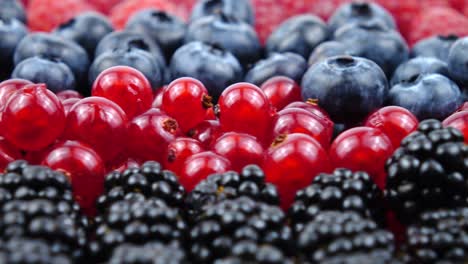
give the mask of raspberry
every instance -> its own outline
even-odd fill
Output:
[[[31,0],[28,5],[27,9],[28,25],[31,31],[50,31],[65,22],[82,12],[94,9],[85,1],[81,0],[65,0],[61,1],[51,0]]]

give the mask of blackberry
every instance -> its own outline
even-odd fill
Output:
[[[302,231],[298,234],[297,245],[301,261],[305,262],[320,263],[326,259],[349,256],[356,254],[366,254],[370,256],[386,257],[390,258],[394,253],[394,239],[391,233],[378,227],[377,223],[369,219],[363,217],[356,212],[330,211],[323,211],[316,216],[312,221],[305,225]]]
[[[423,213],[418,217],[417,222],[407,228],[407,243],[405,251],[409,257],[409,263],[417,263],[421,264],[430,263],[468,263],[468,206],[454,209],[440,209],[428,211]]]
[[[67,256],[63,254],[57,253],[45,240],[32,239],[18,238],[14,238],[3,244],[3,246],[0,242],[0,263],[17,264],[70,264],[74,262]]]
[[[387,252],[377,252],[377,254],[369,254],[365,253],[355,254],[346,254],[341,256],[326,258],[319,263],[323,264],[400,264],[405,263],[391,254]]]
[[[294,262],[285,256],[282,251],[275,247],[270,245],[260,245],[254,242],[250,241],[241,241],[234,246],[232,250],[232,255],[215,261],[214,264],[242,264],[246,263],[265,264],[291,264]]]
[[[279,195],[275,186],[269,183],[265,183],[265,176],[262,170],[257,165],[250,165],[245,167],[244,167],[240,174],[236,172],[232,171],[220,174],[214,174],[199,183],[187,197],[186,202],[189,212],[192,215],[200,214],[204,206],[217,203],[222,200],[229,199],[234,199],[243,196],[247,196],[257,201],[261,201],[273,205],[279,205]]]
[[[365,218],[370,218],[381,223],[385,217],[384,201],[382,192],[367,173],[363,172],[353,172],[347,169],[337,169],[331,174],[321,173],[315,177],[312,184],[296,193],[296,199],[289,211],[290,218],[295,232],[299,232],[307,222],[311,221],[314,217],[322,211],[328,210],[347,211],[353,211],[358,213]]]
[[[286,224],[286,218],[284,213],[279,207],[260,202],[255,201],[248,197],[244,196],[239,198],[231,200],[224,200],[212,205],[205,206],[203,213],[196,217],[195,223],[191,229],[190,236],[191,239],[190,248],[191,259],[196,263],[209,263],[229,256],[236,255],[235,249],[242,243],[249,241],[259,245],[269,245],[276,246],[286,255],[292,254],[291,239],[292,238],[291,231]]]
[[[130,198],[136,195],[141,195],[148,198],[153,197],[163,200],[168,205],[172,207],[182,208],[184,204],[185,190],[179,183],[176,175],[167,170],[163,170],[160,164],[152,161],[148,161],[138,168],[130,168],[121,173],[116,171],[112,172],[106,176],[105,185],[105,194],[99,197],[97,201],[97,207],[100,212],[111,206],[114,202]]]
[[[395,211],[398,219],[403,223],[408,224],[413,222],[421,212],[431,209],[446,208],[466,205],[468,193],[468,147],[464,142],[463,133],[451,127],[443,128],[441,123],[435,119],[421,122],[417,130],[402,140],[401,147],[397,149],[391,158],[387,161],[386,168],[388,174],[385,195],[391,208]]]
[[[178,245],[173,243],[173,244],[166,245],[161,243],[146,243],[148,244],[140,245],[124,244],[119,246],[115,248],[110,259],[108,263],[111,264],[137,264],[141,263],[160,264],[178,264],[187,263],[187,262],[184,250]]]

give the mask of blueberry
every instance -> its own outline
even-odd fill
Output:
[[[389,104],[403,107],[411,111],[420,120],[432,118],[442,120],[455,111],[462,103],[462,95],[458,86],[448,78],[439,74],[429,74],[427,75],[420,75],[417,79],[412,82],[406,82],[400,83],[392,87],[389,92],[388,102]]]
[[[86,79],[89,65],[89,61],[87,53],[82,47],[72,41],[64,39],[54,35],[45,33],[32,33],[23,38],[16,48],[14,55],[14,62],[17,66],[22,60],[36,56],[40,56],[55,59],[53,60],[61,61],[70,67],[70,68],[74,74],[76,82],[80,83]]]
[[[360,2],[354,2],[345,4],[338,8],[332,15],[328,21],[329,27],[332,33],[340,27],[354,22],[371,21],[378,21],[382,22],[385,26],[392,29],[396,29],[396,25],[394,20],[391,14],[379,5],[374,3]]]
[[[368,114],[382,106],[386,98],[388,91],[388,83],[385,75],[378,65],[368,59],[348,56],[336,56],[324,60],[311,66],[305,74],[302,81],[302,97],[305,99],[313,98],[318,99],[319,105],[327,111],[334,122],[347,124],[351,125],[363,120]]]
[[[336,56],[342,55],[346,55],[355,56],[357,52],[356,52],[352,50],[345,44],[340,42],[334,41],[326,41],[317,46],[309,57],[308,64],[310,66],[325,59]]]
[[[83,47],[87,51],[90,58],[93,58],[96,47],[101,39],[105,36],[113,31],[113,27],[106,17],[98,13],[94,12],[84,12],[61,25],[53,32],[57,35],[70,40],[74,41]]]
[[[1,0],[0,3],[0,19],[16,19],[23,23],[26,23],[26,14],[23,6],[20,1],[16,0]]]
[[[397,31],[386,27],[380,22],[371,21],[367,22],[356,22],[342,27],[336,31],[334,37],[336,41],[342,42],[347,45],[354,53],[354,55],[372,60],[379,65],[387,76],[391,76],[398,65],[407,60],[409,56],[409,49],[404,39]]]
[[[468,37],[463,37],[465,38],[461,38],[454,43],[450,49],[448,61],[449,72],[453,80],[460,84],[464,86],[468,85]]]
[[[282,23],[269,37],[266,43],[267,52],[293,52],[301,55],[305,58],[308,58],[313,49],[328,38],[328,27],[321,19],[313,15],[299,15],[291,18]]]
[[[432,57],[437,58],[443,61],[448,61],[449,53],[450,49],[454,43],[458,40],[458,36],[454,35],[445,35],[447,36],[437,35],[439,36],[434,36],[427,38],[421,40],[414,45],[411,52],[411,57]]]
[[[8,76],[13,69],[13,57],[15,49],[18,44],[27,34],[27,30],[25,26],[19,21],[15,19],[4,19],[0,18],[0,63],[1,61],[0,70],[0,75]]]
[[[257,35],[254,29],[248,24],[222,13],[202,18],[200,18],[189,25],[185,39],[185,43],[193,41],[199,41],[211,44],[215,44],[230,52],[235,55],[241,64],[245,66],[255,62],[261,57],[261,46]]]
[[[299,55],[294,53],[287,52],[285,53],[273,53],[267,58],[263,60],[258,61],[248,72],[245,77],[245,81],[259,86],[272,77],[277,76],[285,76],[290,78],[294,80],[299,84],[304,73],[307,69],[307,64],[304,58]]]
[[[112,51],[108,51],[103,53],[96,58],[92,64],[89,71],[89,84],[92,85],[94,81],[101,72],[111,67],[120,65],[132,67],[140,71],[148,80],[151,84],[153,89],[159,89],[164,84],[164,67],[156,60],[152,54],[146,51],[138,49],[128,48],[130,49],[119,49]]]
[[[76,85],[74,76],[70,68],[64,63],[59,61],[55,61],[54,58],[40,57],[31,57],[19,63],[15,68],[12,74],[12,78],[16,78],[29,80],[34,83],[45,83],[48,89],[56,93],[65,90],[74,90]]]
[[[154,9],[148,9],[139,12],[130,18],[126,25],[126,30],[128,31],[140,33],[150,38],[159,45],[162,50],[167,61],[169,61],[176,49],[180,47],[183,43],[187,27],[187,26],[182,20],[175,16],[169,14],[165,12]]]
[[[243,75],[241,66],[237,59],[229,52],[215,45],[211,45],[199,42],[192,42],[183,46],[176,51],[171,61],[170,66],[172,77],[173,79],[186,76],[195,78],[201,81],[208,90],[210,95],[216,100],[225,88],[234,83],[242,81]]]
[[[190,20],[194,21],[200,18],[219,13],[223,13],[227,15],[252,25],[254,25],[255,16],[252,4],[250,0],[199,0],[193,8]]]
[[[390,83],[392,87],[393,86],[399,83],[404,82],[411,82],[417,79],[420,75],[436,73],[449,77],[448,68],[447,63],[438,59],[430,57],[418,57],[410,60],[406,62],[401,64],[395,71]]]

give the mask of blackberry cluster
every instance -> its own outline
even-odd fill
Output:
[[[370,258],[379,258],[383,260],[388,260],[388,264],[392,260],[395,249],[393,235],[389,232],[378,227],[377,223],[369,219],[364,218],[356,212],[330,211],[323,211],[316,216],[312,221],[305,225],[302,231],[298,234],[297,247],[300,253],[299,256],[301,262],[309,263],[322,263],[322,261],[330,261],[330,263],[341,263],[336,261],[340,259],[345,259],[359,255],[364,254]]]
[[[214,264],[241,264],[245,263],[268,264],[293,264],[294,262],[290,259],[284,256],[283,252],[279,249],[271,245],[260,245],[254,242],[250,241],[242,241],[237,244],[232,250],[232,255],[215,261]]]
[[[38,239],[39,240],[19,238],[14,238],[5,243],[0,243],[0,263],[17,264],[72,264],[73,262],[69,256],[56,252],[46,241]]]
[[[320,174],[315,177],[312,184],[296,193],[295,201],[289,211],[292,226],[295,232],[299,232],[306,223],[314,219],[320,212],[329,210],[344,211],[351,211],[359,213],[363,218],[370,218],[382,225],[384,220],[385,208],[383,208],[383,194],[367,173],[363,172],[355,172],[345,169],[337,169],[331,174]]]
[[[418,216],[422,212],[430,209],[447,208],[466,205],[468,194],[468,147],[464,142],[463,133],[453,128],[443,128],[441,123],[436,120],[427,120],[420,123],[418,129],[403,140],[400,148],[398,148],[386,164],[387,174],[386,197],[391,207],[396,213],[399,220],[404,223],[412,223]]]
[[[115,248],[109,261],[107,262],[110,264],[133,264],[140,263],[163,264],[179,264],[188,263],[185,254],[184,250],[178,245],[173,243],[168,245],[157,243],[149,243],[142,245],[123,244]]]
[[[256,201],[245,196],[239,198],[230,200],[224,200],[212,205],[205,206],[202,214],[198,215],[192,228],[190,234],[190,253],[194,263],[211,263],[216,260],[231,256],[238,256],[250,259],[254,258],[258,252],[252,252],[263,245],[270,245],[274,246],[280,250],[284,256],[289,256],[292,252],[292,233],[286,223],[286,216],[279,207]]]
[[[279,205],[279,195],[275,186],[269,183],[265,183],[265,175],[258,165],[248,165],[239,173],[232,171],[220,174],[215,174],[202,181],[196,186],[192,192],[188,194],[186,201],[190,215],[195,215],[199,214],[203,211],[203,207],[207,205],[214,204],[220,201],[228,199],[234,199],[243,196],[251,197],[254,200],[264,202],[273,205]]]

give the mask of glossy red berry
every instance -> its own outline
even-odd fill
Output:
[[[457,112],[445,119],[443,122],[444,127],[452,127],[457,129],[461,131],[464,135],[465,143],[468,144],[468,111],[460,111],[462,112]]]
[[[72,90],[66,90],[59,92],[56,94],[60,101],[61,99],[62,103],[64,100],[72,98],[82,99],[83,97],[79,92]]]
[[[219,121],[215,120],[205,120],[199,124],[188,133],[190,137],[191,137],[199,141],[204,147],[205,148],[210,148],[213,142],[218,138],[221,133],[221,127]]]
[[[263,143],[268,143],[268,133],[270,129],[273,114],[269,100],[260,88],[252,84],[246,83],[238,83],[228,87],[221,95],[219,99],[219,118],[222,130],[225,132],[233,132],[246,133],[254,136]]]
[[[114,170],[119,172],[122,173],[126,170],[130,168],[137,168],[142,165],[134,159],[127,159],[116,166],[107,170],[109,172]]]
[[[318,105],[318,101],[313,99],[310,99],[305,102],[294,102],[286,106],[284,109],[293,108],[301,108],[306,110],[316,115],[329,120],[332,121],[330,117],[327,112]]]
[[[205,119],[208,111],[212,107],[211,98],[208,94],[207,90],[201,82],[192,78],[186,77],[174,80],[163,92],[161,109],[176,120],[180,126],[182,131],[187,132]]]
[[[129,123],[128,130],[128,136],[127,145],[130,157],[140,161],[155,160],[163,164],[165,152],[169,143],[173,141],[180,133],[179,127],[176,120],[170,117],[160,110],[153,108],[135,118]]]
[[[272,140],[283,134],[302,133],[310,136],[317,140],[325,149],[329,149],[333,134],[333,124],[331,121],[322,118],[306,110],[298,108],[288,108],[280,111],[274,119],[272,129]]]
[[[103,191],[105,170],[103,162],[98,154],[92,149],[80,143],[73,141],[67,141],[56,146],[46,155],[42,163],[43,165],[51,167],[52,169],[61,171],[68,175],[71,181],[75,198],[85,212],[90,215],[94,214],[95,201],[99,195],[101,195]]]
[[[133,68],[125,66],[115,66],[103,71],[96,79],[93,85],[91,92],[93,96],[97,96],[104,97],[118,104],[125,112],[130,119],[150,109],[153,101],[153,95],[151,85],[145,76],[137,70]]]
[[[62,103],[64,110],[66,116],[67,116],[71,109],[75,104],[81,100],[82,99],[76,98],[70,98],[62,101]]]
[[[273,107],[278,111],[282,110],[284,107],[293,102],[302,100],[301,93],[301,89],[299,85],[293,80],[287,77],[281,76],[270,78],[270,79],[263,83],[261,87]]]
[[[206,178],[210,175],[216,173],[222,173],[227,171],[231,169],[231,165],[229,161],[225,158],[213,152],[209,151],[205,151],[194,155],[188,158],[183,165],[181,174],[179,176],[179,181],[187,191],[191,191],[199,182]]]
[[[348,130],[339,135],[332,144],[329,154],[335,168],[347,168],[354,171],[364,171],[368,173],[380,188],[384,189],[386,180],[385,165],[386,161],[392,154],[394,149],[390,140],[381,130],[369,127],[357,127]]]
[[[330,172],[332,168],[327,152],[324,149],[314,138],[304,134],[289,134],[277,138],[267,152],[263,165],[263,169],[265,173],[267,181],[276,185],[281,196],[281,207],[286,210],[290,206],[293,201],[297,191],[309,185],[317,174],[324,172]]]
[[[3,171],[9,163],[13,161],[18,159],[22,159],[22,155],[21,152],[12,145],[5,139],[2,137],[0,137],[0,170]]]
[[[181,175],[183,165],[188,158],[193,155],[205,151],[201,143],[193,138],[180,137],[169,143],[166,153],[164,163],[165,161],[165,168],[172,171],[177,175]]]
[[[3,109],[11,95],[16,91],[25,86],[33,83],[28,80],[20,79],[10,79],[0,83],[0,110]]]
[[[157,90],[154,95],[154,99],[152,105],[153,108],[161,108],[162,104],[162,100],[163,92],[166,87],[166,86],[162,88]]]
[[[63,132],[65,125],[65,113],[62,105],[54,93],[48,90],[44,84],[33,84],[25,86],[12,94],[5,106],[2,117],[2,125],[5,129],[3,133],[6,139],[18,148],[24,150],[38,150],[47,146],[55,141]]]
[[[125,112],[115,103],[105,98],[99,97],[88,97],[77,102],[70,110],[67,116],[67,120],[65,134],[65,139],[78,141],[93,147],[103,160],[107,164],[111,163],[125,150],[127,138],[127,128],[128,122]]]
[[[264,150],[261,144],[257,140],[256,138],[248,134],[232,132],[228,132],[220,136],[213,145],[212,150],[218,154],[228,159],[231,163],[231,168],[234,170],[239,172],[247,165],[253,164],[260,165],[262,164],[264,156]]]

